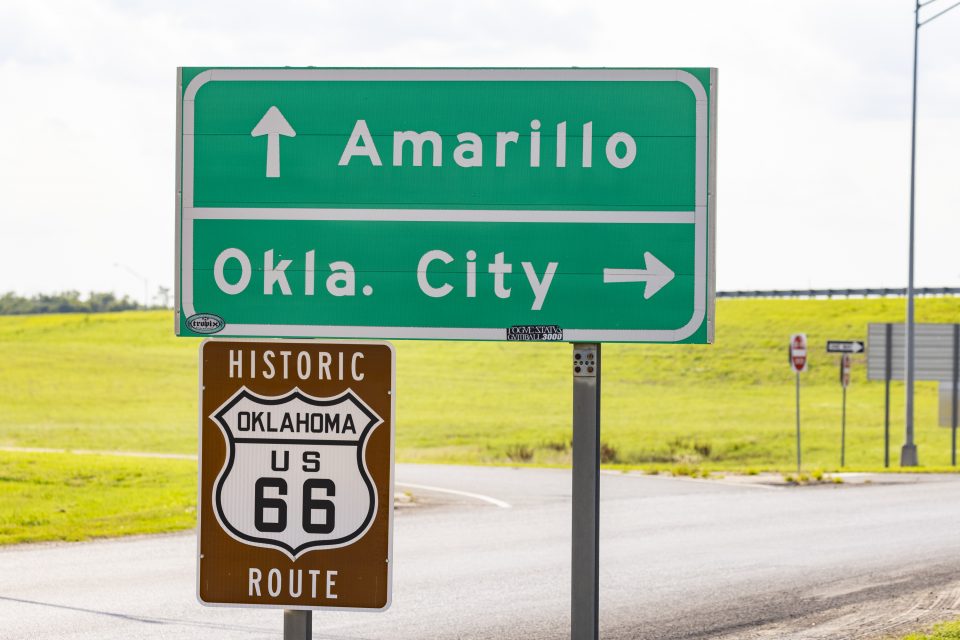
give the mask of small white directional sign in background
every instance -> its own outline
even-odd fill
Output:
[[[827,353],[840,353],[857,354],[865,352],[865,344],[863,341],[851,340],[829,340],[827,343]]]

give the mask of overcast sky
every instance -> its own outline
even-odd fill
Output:
[[[907,276],[912,28],[912,0],[827,0],[779,1],[697,0],[609,2],[443,0],[427,2],[215,1],[0,0],[0,178],[3,226],[0,235],[0,291],[112,290],[142,299],[145,277],[152,291],[174,280],[174,175],[176,66],[711,66],[719,68],[718,248],[718,289],[905,286]],[[960,7],[921,29],[920,48],[917,210],[917,286],[960,286]],[[954,1],[937,0],[926,16]]]

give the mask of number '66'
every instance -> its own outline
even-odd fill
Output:
[[[262,532],[281,532],[287,529],[287,504],[283,497],[287,495],[287,483],[284,479],[267,477],[257,479],[255,486],[254,506],[255,510],[255,527]],[[312,478],[305,481],[303,485],[303,501],[301,515],[303,530],[308,533],[327,534],[333,531],[335,524],[335,505],[330,499],[313,498],[313,490],[318,489],[324,490],[327,497],[335,497],[335,485],[332,480]],[[265,517],[267,509],[275,510],[277,514],[276,521],[267,521]],[[276,489],[278,497],[265,497],[266,488]],[[321,516],[316,523],[313,516],[316,511]]]

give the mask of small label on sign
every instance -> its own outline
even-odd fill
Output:
[[[200,313],[189,317],[186,321],[187,326],[195,333],[204,334],[213,334],[222,330],[225,326],[225,321],[220,317],[214,314],[208,313]]]
[[[506,329],[506,339],[509,341],[563,341],[563,329],[556,325],[515,325]]]

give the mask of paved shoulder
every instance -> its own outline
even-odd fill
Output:
[[[549,468],[398,464],[396,470],[398,489],[433,497],[427,487],[431,487],[486,496],[519,507],[571,501],[572,477],[569,469],[553,469]],[[723,492],[751,491],[752,487],[746,487],[721,480],[700,480],[634,473],[603,471],[601,478],[601,496],[604,501],[673,495],[709,494]],[[476,503],[467,497],[458,500],[448,496],[445,502]]]

